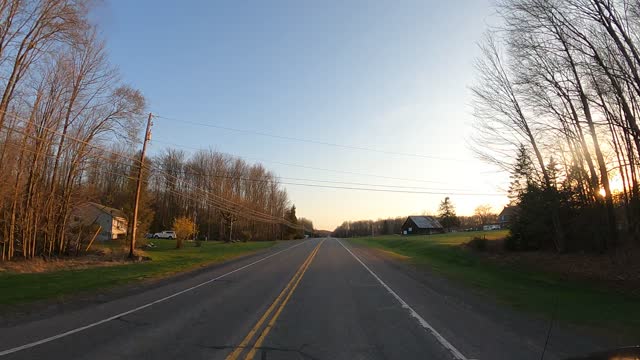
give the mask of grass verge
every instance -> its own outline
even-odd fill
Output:
[[[555,318],[559,320],[600,329],[609,329],[619,331],[635,338],[640,338],[640,315],[639,298],[627,295],[622,295],[608,289],[599,288],[593,284],[583,281],[566,281],[557,274],[535,271],[521,266],[497,264],[479,257],[472,252],[457,246],[470,240],[474,236],[485,236],[490,240],[505,236],[506,232],[495,231],[491,232],[455,233],[437,235],[404,237],[396,236],[386,236],[348,239],[353,242],[410,257],[409,261],[420,266],[426,266],[447,277],[466,284],[515,308],[536,313],[548,317],[555,312]]]
[[[165,240],[153,240],[157,247],[145,251],[146,255],[151,257],[151,261],[135,263],[127,263],[119,265],[94,267],[83,269],[55,271],[44,273],[0,273],[0,305],[17,305],[45,299],[60,299],[71,294],[101,289],[148,279],[157,278],[229,260],[246,254],[273,246],[275,242],[220,243],[216,242],[203,242],[201,247],[195,247],[188,242],[183,249],[175,249],[175,241]]]

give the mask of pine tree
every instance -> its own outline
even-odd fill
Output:
[[[287,211],[285,216],[288,221],[293,224],[297,226],[298,222],[296,214],[296,209],[295,205],[292,205],[290,209]],[[287,226],[285,230],[288,239],[292,239],[295,238],[298,232],[296,228],[291,227]]]
[[[445,197],[445,199],[440,203],[439,212],[439,219],[442,225],[445,229],[449,229],[453,227],[459,226],[459,220],[456,215],[455,208],[451,201],[449,197]]]
[[[526,192],[529,185],[533,185],[536,183],[534,179],[534,172],[535,172],[532,161],[525,146],[521,144],[518,150],[516,159],[511,176],[510,175],[511,180],[508,192],[508,196],[510,200],[510,205],[517,205],[522,194]]]
[[[547,171],[550,181],[550,185],[555,189],[557,189],[558,183],[558,172],[559,172],[558,168],[558,164],[553,157],[554,156],[551,156],[547,165]]]

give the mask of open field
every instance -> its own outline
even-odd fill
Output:
[[[273,246],[275,241],[238,243],[203,242],[201,247],[196,247],[191,243],[186,242],[182,249],[175,249],[175,241],[169,240],[153,240],[158,247],[146,250],[144,254],[153,260],[135,263],[120,263],[116,265],[92,267],[87,268],[39,273],[19,273],[8,271],[0,272],[0,304],[7,305],[23,304],[34,301],[55,298],[62,298],[71,294],[106,288],[138,281],[166,276],[180,272],[194,269],[198,267],[222,262],[246,254]]]
[[[480,291],[516,308],[548,316],[555,312],[555,318],[577,324],[618,329],[634,335],[640,335],[640,309],[637,305],[640,300],[634,296],[619,294],[610,289],[597,287],[585,281],[567,280],[557,274],[538,271],[522,266],[492,262],[458,245],[468,242],[474,236],[486,235],[486,239],[497,239],[506,235],[505,231],[493,231],[489,232],[454,233],[426,236],[389,236],[354,238],[349,240],[355,243],[377,248],[409,257],[408,261],[419,266],[426,266],[448,277],[467,284]]]

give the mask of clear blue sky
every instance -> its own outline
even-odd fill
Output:
[[[436,181],[441,183],[421,183],[328,172],[264,162],[265,166],[281,176],[436,188],[462,188],[481,193],[493,193],[504,189],[507,176],[475,159],[467,145],[472,123],[469,86],[473,81],[473,60],[477,53],[476,42],[493,18],[489,0],[445,1],[137,1],[106,1],[96,12],[113,63],[119,67],[124,81],[141,90],[149,101],[149,111],[166,117],[385,150],[460,159],[466,161],[445,161],[344,149],[237,133],[182,124],[161,119],[154,121],[152,151],[159,151],[166,146],[158,141],[168,141],[194,148],[212,148],[247,158],[303,164],[308,166],[371,174]],[[310,218],[320,228],[332,229],[344,220],[400,216],[435,211],[443,195],[381,193],[313,188],[288,185],[287,190],[300,215]],[[500,197],[453,195],[459,214],[470,214],[480,203],[491,203],[498,212],[507,199]]]

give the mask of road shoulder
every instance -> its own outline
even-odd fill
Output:
[[[370,267],[424,317],[434,323],[435,327],[454,339],[453,343],[460,346],[465,354],[469,354],[473,357],[487,358],[487,352],[494,358],[499,358],[499,354],[492,354],[489,346],[491,337],[501,337],[505,347],[512,346],[512,355],[516,349],[531,353],[542,351],[550,323],[547,317],[518,311],[488,295],[475,290],[464,284],[448,279],[425,266],[416,265],[389,252],[346,240],[344,242]],[[571,325],[554,323],[548,351],[557,355],[548,358],[555,358],[624,345],[628,345],[628,340],[617,335],[607,336],[587,328]]]
[[[0,307],[0,328],[7,328],[21,323],[49,318],[65,312],[74,311],[106,303],[129,296],[138,294],[174,283],[178,283],[184,280],[215,270],[251,260],[273,252],[281,250],[292,244],[288,242],[280,242],[271,247],[240,255],[229,260],[201,266],[184,271],[163,276],[137,281],[132,283],[77,293],[58,298],[53,298],[31,302],[27,304]]]

